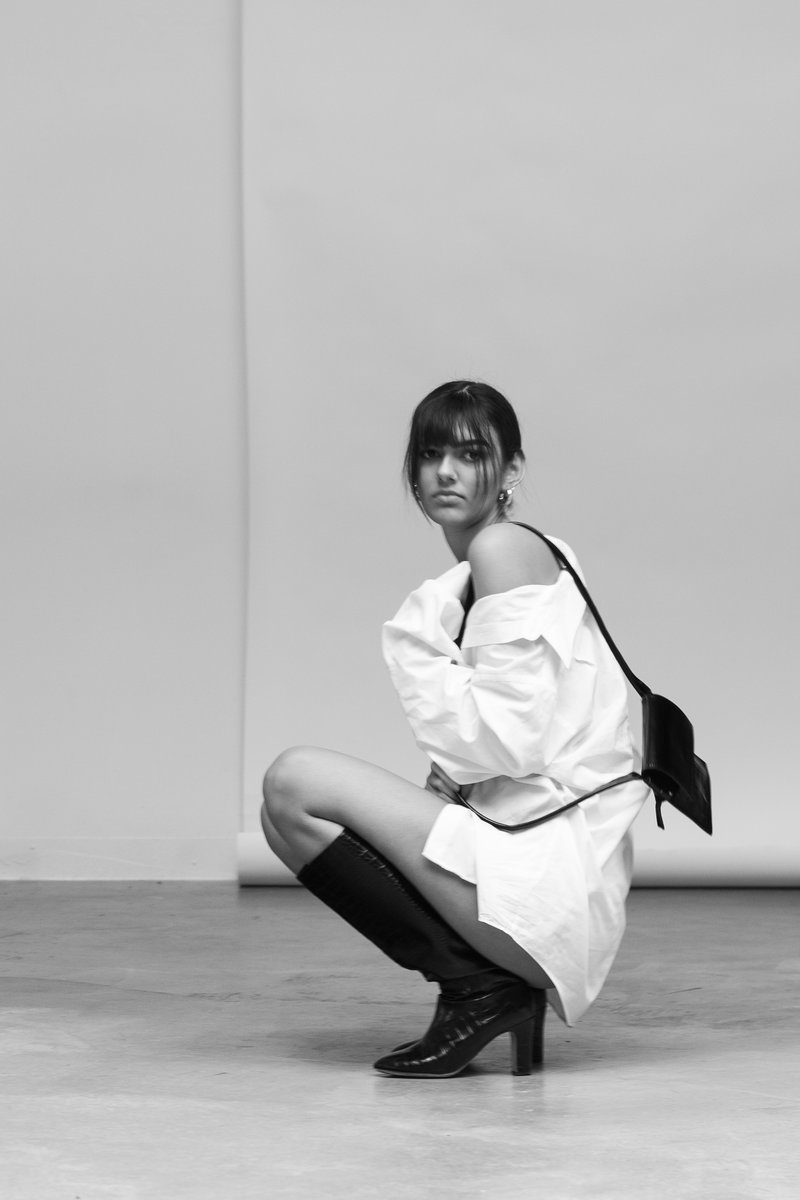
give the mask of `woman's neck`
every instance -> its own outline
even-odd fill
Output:
[[[449,547],[459,562],[465,561],[468,557],[469,548],[475,536],[488,525],[506,521],[506,517],[498,513],[492,513],[485,519],[479,521],[467,528],[455,527],[443,527],[444,537]]]

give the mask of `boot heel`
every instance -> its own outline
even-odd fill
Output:
[[[531,1073],[534,1032],[534,1019],[531,1018],[510,1030],[512,1069],[512,1075],[527,1075]]]
[[[534,1066],[540,1066],[543,1062],[543,1038],[546,1003],[543,995],[537,1002],[536,1009],[533,1016],[510,1030],[512,1057],[512,1075],[530,1075]]]

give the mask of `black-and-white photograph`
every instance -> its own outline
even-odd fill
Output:
[[[800,1167],[800,817],[795,766],[800,284],[800,8],[777,0],[0,0],[2,317],[0,471],[3,580],[0,628],[0,1194],[4,1200],[405,1200],[410,1197],[600,1200],[796,1200]]]

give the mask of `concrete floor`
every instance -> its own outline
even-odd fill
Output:
[[[303,890],[272,888],[244,890],[225,884],[50,884],[0,883],[2,1006],[0,1010],[0,1194],[4,1200],[277,1200],[283,1198],[525,1197],[739,1200],[800,1197],[800,891],[664,890],[632,893],[629,931],[611,978],[595,1008],[571,1031],[549,1014],[544,1071],[528,1079],[508,1075],[508,1038],[500,1038],[459,1078],[438,1083],[377,1077],[369,1065],[380,1052],[424,1029],[432,1006],[433,989],[416,976],[396,968]]]

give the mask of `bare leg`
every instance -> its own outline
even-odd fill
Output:
[[[476,887],[424,859],[421,853],[431,828],[445,802],[434,794],[382,769],[349,756],[311,747],[297,747],[281,754],[265,776],[262,823],[269,845],[294,873],[320,854],[347,827],[368,841],[406,876],[452,928],[488,959],[540,989],[553,986],[543,969],[505,933],[478,920]]]

